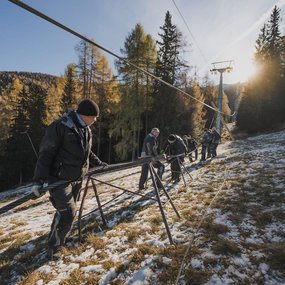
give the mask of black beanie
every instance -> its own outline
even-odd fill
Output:
[[[86,100],[81,101],[78,106],[77,113],[82,114],[80,115],[91,116],[99,116],[99,108],[97,104],[93,101],[89,99],[84,99]]]
[[[168,136],[168,142],[170,143],[174,143],[176,140],[176,136],[173,134],[172,134]]]

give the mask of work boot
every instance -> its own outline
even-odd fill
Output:
[[[47,257],[49,261],[54,261],[55,259],[59,259],[61,257],[63,248],[65,247],[63,246],[54,246],[52,247],[48,247],[47,252]]]

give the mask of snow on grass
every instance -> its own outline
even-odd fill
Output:
[[[191,165],[186,158],[185,165],[191,177],[185,172],[186,187],[182,181],[174,185],[167,183],[171,171],[167,165],[164,180],[167,191],[181,217],[179,218],[166,196],[162,195],[163,209],[174,244],[170,243],[164,223],[156,201],[128,193],[115,187],[120,187],[137,192],[140,167],[93,176],[114,185],[110,186],[95,182],[103,208],[107,226],[103,225],[98,209],[83,219],[83,241],[80,246],[76,241],[78,227],[75,223],[72,236],[75,241],[70,241],[58,260],[50,262],[45,259],[46,241],[54,211],[48,200],[48,194],[36,200],[31,201],[2,215],[0,229],[0,284],[38,284],[99,284],[104,285],[111,284],[174,284],[186,249],[190,248],[179,284],[285,284],[285,226],[284,222],[285,196],[285,132],[279,132],[226,143],[218,147],[218,157],[203,167],[195,162]],[[30,192],[30,186],[0,194],[0,207]],[[98,207],[93,191],[90,187],[84,206],[83,216]],[[148,189],[141,193],[154,199],[156,194],[149,179]]]

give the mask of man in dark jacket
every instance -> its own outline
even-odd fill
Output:
[[[189,161],[192,162],[198,159],[198,145],[195,139],[190,135],[185,135],[181,138],[183,138],[183,142],[184,142],[187,148],[187,151],[189,155]],[[193,154],[195,154],[195,158],[193,161]]]
[[[216,157],[217,155],[217,147],[220,142],[221,138],[221,136],[217,130],[215,129],[217,128],[212,128],[212,140],[210,146],[210,153],[212,158]]]
[[[149,134],[145,137],[143,144],[141,156],[142,158],[147,157],[151,157],[156,158],[158,155],[158,147],[157,136],[158,138],[160,132],[158,128],[153,128]],[[147,181],[148,175],[149,166],[148,163],[146,163],[142,165],[142,169],[140,178],[139,183],[139,190],[141,190],[145,188],[145,182]],[[164,172],[164,165],[158,160],[156,160],[152,163],[154,167],[158,169],[157,173],[159,177],[161,181],[162,180],[162,176]],[[160,189],[162,186],[160,181],[157,181],[157,185]]]
[[[166,147],[165,145],[164,149],[165,153],[170,156],[171,156],[170,160],[171,166],[171,179],[174,183],[178,183],[180,181],[181,169],[181,164],[184,160],[184,157],[187,152],[187,148],[181,137],[177,135],[173,134],[172,134],[168,136]]]
[[[208,129],[204,129],[204,131],[201,143],[202,144],[201,157],[201,161],[205,161],[206,159],[206,155],[210,154],[210,146],[212,139],[212,134]]]
[[[101,161],[91,150],[92,144],[92,135],[90,127],[96,120],[99,115],[99,109],[96,103],[91,100],[87,99],[79,103],[77,111],[72,111],[63,115],[61,118],[55,121],[48,127],[40,145],[39,156],[36,166],[33,179],[35,183],[32,188],[32,192],[38,197],[41,195],[40,191],[44,183],[51,184],[58,181],[62,181],[64,183],[50,191],[50,199],[52,204],[56,210],[48,239],[48,256],[52,259],[53,254],[60,246],[64,246],[66,238],[72,227],[76,214],[76,203],[82,184],[82,178],[88,171],[89,167],[89,163],[95,166],[106,166],[107,164]]]

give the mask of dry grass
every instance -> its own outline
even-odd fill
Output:
[[[76,269],[72,271],[69,277],[69,278],[60,281],[59,285],[80,285],[84,284],[87,285],[91,285],[98,284],[99,280],[100,280],[100,276],[97,275],[99,274],[91,274],[85,275],[80,269]]]
[[[22,279],[18,285],[36,285],[39,280],[43,280],[44,284],[46,284],[52,280],[53,279],[53,275],[51,274],[44,274],[37,271],[33,271],[35,272],[30,272],[26,273],[26,276]]]
[[[215,254],[228,255],[237,255],[241,253],[241,250],[238,243],[227,239],[222,238],[218,238],[214,243],[212,246],[212,249]]]
[[[88,235],[86,239],[87,244],[91,245],[94,249],[96,251],[105,247],[106,244],[102,238],[97,236],[89,235]]]

